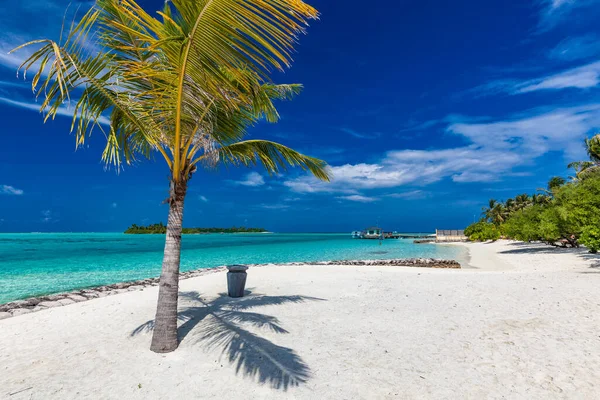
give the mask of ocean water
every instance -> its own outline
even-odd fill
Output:
[[[0,234],[0,303],[28,297],[151,277],[160,276],[164,235],[127,235],[119,233],[61,233],[45,234],[30,233],[26,234]],[[351,259],[379,259],[424,257],[466,260],[466,251],[460,247],[425,244],[413,244],[412,239],[398,240],[364,240],[352,239],[349,234],[233,234],[183,235],[181,271],[241,263],[270,263],[304,261],[321,261]]]

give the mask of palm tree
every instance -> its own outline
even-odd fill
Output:
[[[562,177],[558,176],[553,176],[548,182],[546,188],[539,188],[536,190],[544,193],[538,196],[538,201],[540,198],[539,196],[547,197],[548,201],[553,198],[555,191],[561,187],[566,184],[566,179]],[[540,202],[536,203],[535,194],[533,203],[536,204],[540,204]],[[545,200],[541,203],[546,204],[547,203]]]
[[[308,20],[318,17],[317,11],[300,0],[170,0],[155,19],[132,0],[97,0],[95,6],[73,25],[63,44],[45,38],[19,46],[42,45],[21,65],[24,70],[35,69],[32,86],[38,96],[43,95],[41,110],[46,113],[45,121],[53,117],[74,97],[72,129],[78,146],[82,146],[93,131],[99,131],[107,138],[102,160],[119,168],[143,158],[150,158],[155,154],[164,159],[170,171],[169,212],[159,293],[151,350],[158,352],[170,352],[177,348],[177,307],[183,209],[189,181],[200,166],[213,167],[222,163],[251,166],[261,163],[269,173],[277,173],[289,165],[302,167],[322,180],[329,180],[325,162],[299,153],[280,144],[261,140],[244,140],[247,128],[263,117],[272,122],[279,118],[272,100],[290,98],[299,91],[300,85],[273,85],[267,77],[271,69],[283,70],[289,64],[297,35],[303,32]]]
[[[586,151],[590,159],[586,161],[578,161],[570,163],[567,167],[575,170],[575,175],[574,180],[579,180],[584,179],[593,173],[600,172],[600,134],[597,134],[591,138],[585,140]]]
[[[505,212],[505,206],[500,202],[494,199],[490,199],[489,202],[488,207],[483,209],[484,216],[491,222],[496,225],[500,225],[505,220],[504,216]]]
[[[543,194],[539,194],[537,193],[532,195],[531,199],[532,201],[532,205],[546,205],[550,203],[552,199],[551,195]]]
[[[523,209],[531,205],[532,201],[530,196],[526,194],[523,194],[516,196],[514,200],[515,204],[515,205],[512,211],[518,211]]]

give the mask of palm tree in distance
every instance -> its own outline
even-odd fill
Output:
[[[303,33],[309,19],[318,18],[317,10],[299,0],[170,0],[155,19],[133,0],[97,0],[96,5],[72,26],[64,42],[45,39],[23,44],[40,46],[21,66],[25,71],[33,69],[32,87],[37,95],[44,97],[40,109],[46,113],[45,121],[53,117],[74,99],[72,127],[77,146],[82,146],[93,131],[99,131],[107,138],[102,160],[117,167],[159,154],[170,170],[169,213],[158,301],[151,350],[158,352],[170,352],[177,348],[177,308],[183,210],[189,181],[200,166],[213,168],[219,164],[251,166],[261,163],[269,174],[278,173],[288,165],[299,166],[325,181],[330,180],[325,162],[302,154],[280,144],[261,140],[244,140],[247,128],[262,118],[274,122],[279,118],[272,100],[289,98],[298,93],[300,85],[274,85],[267,77],[272,69],[282,70],[290,65],[293,48],[298,34]]]
[[[499,225],[503,223],[505,218],[505,206],[502,202],[498,202],[498,201],[494,199],[490,199],[488,206],[483,208],[483,213],[484,217],[495,225]]]
[[[578,161],[570,163],[567,167],[575,170],[575,175],[574,180],[582,180],[594,173],[600,172],[600,134],[597,134],[591,138],[585,140],[586,151],[589,157],[589,160],[583,161]]]

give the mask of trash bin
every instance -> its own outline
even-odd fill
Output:
[[[243,297],[247,275],[246,271],[248,267],[244,265],[232,265],[227,267],[228,271],[227,276],[228,292],[228,296],[234,298]]]

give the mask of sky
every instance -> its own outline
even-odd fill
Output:
[[[260,169],[219,168],[215,171],[201,171],[192,178],[186,202],[184,227],[253,226],[279,232],[348,232],[377,224],[388,230],[415,232],[462,228],[479,218],[488,198],[505,199],[521,193],[533,193],[555,175],[568,176],[567,163],[586,158],[582,140],[600,129],[600,29],[596,22],[600,14],[600,0],[459,0],[451,2],[428,0],[381,0],[374,3],[315,0],[309,3],[321,11],[320,20],[312,22],[307,35],[300,38],[292,69],[272,76],[277,83],[303,83],[303,93],[292,101],[277,104],[282,118],[276,125],[262,122],[248,130],[249,137],[273,140],[327,161],[333,174],[332,183],[320,183],[299,169],[271,177]],[[162,202],[168,195],[168,170],[162,159],[147,160],[119,171],[106,170],[100,160],[103,148],[102,137],[92,137],[85,147],[76,150],[66,107],[63,115],[45,124],[29,83],[15,72],[25,53],[7,54],[9,50],[29,39],[58,38],[68,0],[32,0],[3,4],[0,16],[0,183],[0,232],[122,231],[131,224],[166,222],[168,207]],[[149,12],[159,9],[163,1],[143,0],[139,1]],[[66,15],[90,6],[88,1],[74,1]]]

